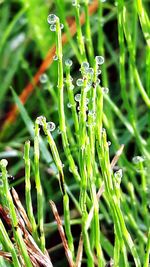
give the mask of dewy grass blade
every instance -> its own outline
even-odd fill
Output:
[[[147,94],[144,88],[139,75],[135,62],[135,50],[132,42],[132,38],[130,33],[129,30],[127,20],[127,11],[125,5],[123,8],[123,23],[125,36],[127,41],[128,49],[130,57],[131,62],[132,64],[134,77],[136,84],[139,90],[144,101],[148,108],[150,108],[150,99]]]
[[[63,145],[65,154],[69,164],[71,170],[77,182],[78,181],[79,182],[80,181],[80,177],[76,167],[75,164],[75,163],[70,151],[68,139],[66,129],[65,117],[64,108],[64,87],[63,72],[62,53],[62,48],[61,33],[60,22],[58,17],[57,16],[56,23],[56,51],[58,58],[58,100],[59,121]]]
[[[77,40],[78,44],[82,59],[82,61],[86,61],[86,56],[84,42],[82,32],[80,21],[79,13],[80,7],[79,0],[75,0],[74,9],[75,9],[76,27],[77,25]]]
[[[32,226],[33,236],[38,244],[38,240],[39,242],[37,231],[37,227],[35,219],[33,212],[32,201],[31,194],[31,190],[30,173],[30,159],[29,155],[30,149],[30,141],[26,141],[24,148],[24,152],[25,170],[25,193],[26,203],[27,213],[30,220]]]
[[[68,105],[70,105],[71,109],[74,122],[74,124],[76,135],[77,140],[78,142],[79,132],[79,124],[78,117],[76,109],[76,103],[74,97],[73,89],[74,85],[73,85],[71,80],[72,78],[70,74],[70,68],[67,64],[66,66],[66,85],[68,93],[69,102]]]
[[[20,111],[21,116],[28,130],[28,131],[33,139],[34,135],[34,125],[32,121],[29,116],[27,111],[20,100],[15,91],[12,88],[12,92],[14,99],[14,100]],[[42,154],[43,157],[47,163],[52,162],[52,159],[50,154],[49,153],[43,140],[40,137],[40,147]],[[55,173],[56,169],[56,168],[54,164],[52,164],[52,167]]]
[[[43,117],[41,122],[44,132],[47,137],[48,142],[54,158],[55,163],[58,169],[58,171],[60,187],[63,197],[64,218],[65,224],[66,235],[68,240],[68,245],[73,259],[74,257],[74,248],[73,239],[71,231],[70,218],[69,203],[69,199],[65,185],[64,177],[63,166],[55,143],[50,132],[47,127],[46,119]]]
[[[90,25],[90,17],[88,13],[88,0],[85,0],[83,4],[84,4],[85,21],[85,31],[86,45],[88,53],[89,61],[92,66],[93,66],[94,62],[94,50],[92,41],[92,37]]]
[[[40,232],[40,246],[43,253],[45,250],[45,240],[43,224],[44,224],[43,211],[44,208],[43,197],[42,189],[40,176],[39,163],[40,154],[39,149],[39,124],[38,119],[36,119],[35,124],[35,129],[34,146],[34,167],[35,181],[37,193],[37,205],[38,221],[38,225]]]
[[[144,263],[143,267],[148,267],[149,265],[150,250],[150,230],[149,228],[148,235],[148,240],[146,249],[146,253],[144,259]]]

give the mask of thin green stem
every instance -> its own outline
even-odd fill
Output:
[[[2,244],[3,242],[7,250],[11,253],[12,257],[13,265],[17,267],[21,267],[21,263],[20,265],[17,255],[17,252],[12,243],[8,235],[7,231],[6,231],[1,219],[0,220],[0,240]]]
[[[43,212],[44,208],[43,201],[43,196],[41,182],[40,178],[39,161],[40,154],[39,151],[39,125],[37,120],[36,119],[35,125],[35,129],[34,146],[34,163],[35,181],[37,193],[37,206],[38,220],[38,224],[40,232],[40,243],[41,249],[44,253],[45,249],[45,240],[43,224],[44,224]]]
[[[79,1],[77,0],[76,0],[76,4],[74,5],[75,13],[76,22],[77,32],[77,40],[79,48],[81,55],[82,61],[86,61],[86,57],[85,48],[84,41],[83,37],[82,32],[80,21],[79,11],[80,7]]]
[[[27,213],[32,226],[32,231],[34,239],[35,237],[36,242],[40,241],[39,240],[37,232],[37,227],[33,212],[32,201],[31,194],[31,190],[30,173],[30,159],[29,155],[30,149],[30,141],[27,141],[25,144],[24,148],[24,152],[25,170],[25,195],[26,203]]]
[[[69,166],[76,180],[77,181],[79,182],[80,181],[80,177],[76,168],[74,160],[70,151],[69,144],[67,136],[65,119],[64,106],[64,94],[63,89],[64,91],[63,78],[63,72],[62,53],[62,47],[61,34],[61,30],[60,25],[59,18],[57,18],[56,25],[56,37],[57,35],[56,42],[56,48],[58,59],[58,104],[59,118],[60,128],[62,139],[64,151],[66,156],[68,160]]]

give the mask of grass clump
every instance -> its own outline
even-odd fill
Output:
[[[69,27],[64,17],[69,15],[66,9],[70,3],[56,1],[57,15],[51,13],[47,19],[51,33],[51,40],[54,40],[53,51],[54,60],[53,67],[48,76],[41,67],[35,82],[40,80],[42,88],[46,91],[45,95],[39,91],[36,100],[32,99],[34,104],[39,99],[39,105],[34,125],[31,119],[33,107],[29,105],[25,108],[14,90],[12,89],[13,98],[19,110],[25,125],[25,133],[21,131],[20,136],[14,138],[14,143],[8,142],[10,132],[7,136],[8,123],[2,130],[1,139],[5,139],[9,146],[17,148],[18,139],[20,151],[22,138],[25,142],[24,149],[24,157],[20,156],[20,162],[25,170],[25,174],[22,180],[9,182],[9,175],[6,168],[9,161],[2,159],[0,163],[1,172],[0,189],[0,241],[2,246],[0,261],[1,266],[67,266],[109,266],[124,266],[149,267],[150,244],[149,188],[149,163],[150,159],[149,144],[149,108],[150,104],[149,85],[149,79],[144,80],[144,67],[147,74],[150,61],[149,52],[149,20],[146,9],[141,1],[125,2],[121,0],[116,1],[116,5],[102,1],[95,1],[89,6],[88,1],[79,1],[75,0],[72,5],[76,23]],[[116,38],[119,50],[115,51],[113,44],[108,39],[108,33],[104,26],[111,25],[114,17],[117,24],[118,34]],[[51,240],[56,233],[56,222],[63,247],[60,263],[57,248],[52,249]],[[137,56],[139,49],[146,43],[145,64],[140,67]],[[22,204],[15,189],[16,184],[25,186],[25,197],[20,196]],[[111,72],[117,72],[116,85],[111,84]],[[21,169],[16,161],[11,167],[12,173]],[[69,46],[63,49],[64,38],[68,38]],[[138,46],[138,33],[143,36],[142,42]],[[50,214],[52,210],[55,220],[50,224]],[[98,10],[91,20],[88,13]],[[47,103],[46,99],[51,97],[51,109]],[[42,47],[41,42],[37,37],[37,47]],[[31,141],[26,141],[28,136],[27,131],[31,134]],[[133,21],[129,21],[130,11],[132,11]],[[76,26],[76,40],[72,37],[74,32]],[[28,16],[32,22],[32,14],[28,11]],[[99,27],[93,24],[92,20],[98,22]],[[32,78],[31,70],[25,70]],[[51,211],[47,208],[49,199]],[[83,14],[79,15],[82,6]],[[61,34],[64,30],[67,37]],[[56,131],[56,124],[59,128],[59,132]],[[52,256],[55,249],[56,257]],[[52,117],[52,121],[46,120]],[[59,238],[57,235],[57,246]]]

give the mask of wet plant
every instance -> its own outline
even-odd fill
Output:
[[[47,25],[54,42],[54,48],[53,63],[54,71],[53,75],[39,72],[40,85],[48,94],[52,101],[52,107],[47,106],[46,100],[39,94],[41,114],[37,116],[33,124],[28,112],[12,88],[13,97],[32,139],[25,141],[23,155],[25,175],[22,183],[25,189],[25,200],[22,204],[15,188],[16,182],[10,182],[10,176],[7,171],[8,160],[4,159],[0,160],[0,212],[1,216],[0,225],[0,239],[1,245],[0,256],[0,266],[60,266],[53,258],[53,252],[49,248],[52,234],[58,229],[63,249],[63,262],[61,266],[83,266],[93,267],[118,266],[125,267],[130,266],[143,267],[149,267],[150,242],[149,187],[149,164],[150,160],[149,143],[149,110],[150,103],[149,80],[145,81],[140,73],[141,69],[137,63],[137,43],[138,19],[141,26],[140,32],[143,36],[146,44],[146,61],[143,67],[148,75],[150,62],[149,43],[150,35],[149,28],[150,24],[146,8],[140,0],[133,1],[132,8],[133,21],[128,21],[130,3],[126,3],[122,0],[116,1],[114,5],[105,1],[95,1],[98,8],[98,13],[94,18],[99,24],[99,29],[90,21],[88,1],[82,1],[74,0],[70,5],[74,13],[76,24],[76,35],[74,40],[71,36],[68,25],[65,20],[65,3],[60,5],[60,1],[56,1],[57,10],[56,14],[49,14],[47,18]],[[103,26],[112,16],[117,18],[119,52],[114,52],[111,43],[107,39]],[[109,81],[108,69],[112,59],[117,70],[119,93],[114,101],[113,97],[113,87]],[[74,56],[63,48],[62,30],[66,33]],[[54,222],[47,221],[48,214],[54,215]],[[97,34],[97,47],[95,48],[94,37],[95,30]],[[136,147],[133,154],[131,143],[134,141]],[[83,8],[84,17],[80,16],[80,9]],[[81,27],[83,17],[85,21],[85,28]],[[59,211],[60,202],[63,210]],[[109,12],[103,15],[104,9]],[[55,183],[53,188],[51,180]],[[140,105],[139,111],[136,104]],[[78,234],[74,233],[77,228]]]

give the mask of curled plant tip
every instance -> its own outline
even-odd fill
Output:
[[[8,163],[9,162],[5,159],[2,159],[0,162],[0,166],[3,167],[7,167]]]
[[[82,262],[83,250],[83,244],[82,233],[80,236],[78,248],[77,254],[75,267],[80,267]]]
[[[52,201],[53,200],[49,201],[50,205],[56,221],[57,223],[59,233],[64,247],[66,256],[70,267],[75,267],[75,265],[72,258],[72,254],[69,248],[68,243],[66,239],[65,233],[63,227],[60,217],[58,213],[57,208],[54,202]]]
[[[122,153],[124,148],[124,144],[122,144],[119,149],[116,153],[116,154],[112,160],[111,163],[111,168],[113,169],[115,166],[118,160]]]

